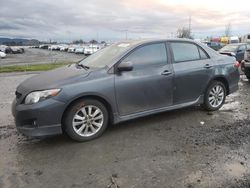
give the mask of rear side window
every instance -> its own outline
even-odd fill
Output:
[[[167,56],[165,43],[159,43],[155,44],[151,44],[143,46],[137,49],[129,55],[123,60],[123,62],[130,61],[132,62],[135,70],[141,69],[154,66],[166,65],[167,63]]]
[[[207,59],[208,57],[206,53],[201,48],[196,45],[191,43],[179,42],[172,42],[171,45],[173,53],[174,59],[174,60],[177,64],[178,62],[193,61],[203,59]]]

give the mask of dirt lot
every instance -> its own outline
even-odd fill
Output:
[[[110,128],[101,138],[85,143],[76,143],[63,136],[58,136],[41,140],[29,138],[17,133],[10,111],[11,102],[14,96],[15,87],[22,81],[33,75],[11,75],[5,74],[0,76],[0,183],[0,187],[79,187],[115,187],[115,184],[125,188],[150,187],[191,187],[250,187],[250,121],[249,117],[250,107],[250,84],[245,77],[241,78],[239,91],[227,98],[226,104],[219,112],[209,113],[197,107],[193,107],[130,121]]]
[[[71,53],[56,51],[51,51],[43,49],[31,48],[25,48],[25,53],[21,54],[7,54],[7,57],[3,59],[0,58],[0,66],[4,65],[8,65],[27,64],[33,64],[48,63],[67,62],[76,62],[84,58],[85,57],[84,55]]]

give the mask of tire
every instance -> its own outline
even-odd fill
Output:
[[[246,75],[247,79],[250,80],[250,75]]]
[[[82,142],[91,140],[101,136],[106,129],[108,124],[108,113],[107,109],[104,104],[98,101],[99,100],[89,99],[83,99],[76,102],[71,106],[70,106],[65,115],[63,122],[63,128],[66,134],[72,139],[76,141]]]
[[[204,98],[204,102],[203,106],[206,110],[211,111],[215,111],[220,109],[223,105],[225,101],[227,93],[225,85],[222,82],[218,81],[212,81],[206,90]]]

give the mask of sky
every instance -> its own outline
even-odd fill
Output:
[[[225,34],[225,25],[231,24],[232,35],[242,35],[250,33],[250,1],[242,0],[233,3],[227,0],[152,0],[5,0],[0,0],[0,36],[15,38],[33,38],[45,41],[63,41],[67,42],[78,39],[82,39],[86,41],[93,39],[111,41],[122,40],[126,38],[130,39],[147,38],[159,38],[174,37],[178,28],[189,27],[189,18],[191,18],[191,27],[194,38],[204,38],[208,36],[219,36]]]

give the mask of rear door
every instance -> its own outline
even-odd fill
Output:
[[[133,65],[133,70],[125,72],[118,72],[115,76],[115,87],[117,106],[119,111],[119,115],[122,116],[140,112],[156,109],[172,105],[173,99],[173,84],[172,86],[173,76],[172,67],[169,63],[165,42],[159,43],[147,44],[137,48],[123,59],[122,62],[130,61]]]
[[[168,43],[171,49],[172,55],[172,62],[175,76],[174,77],[174,99],[173,104],[179,104],[188,102],[192,102],[198,99],[200,95],[204,93],[205,89],[213,75],[214,71],[214,67],[213,62],[205,51],[205,50],[196,44],[191,42],[184,42],[175,41]]]

